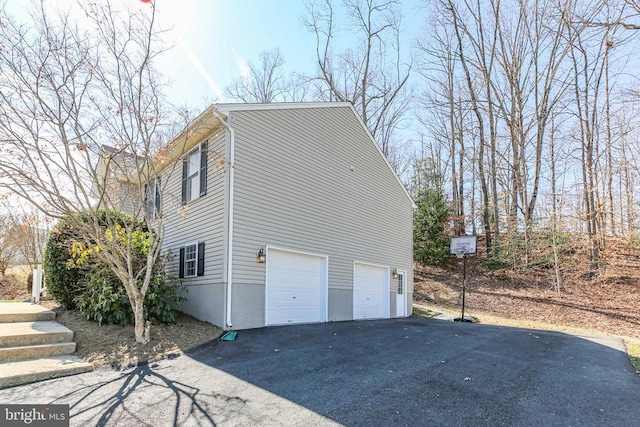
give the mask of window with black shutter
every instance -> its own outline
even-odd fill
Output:
[[[207,189],[207,175],[208,153],[208,144],[206,141],[201,144],[200,151],[201,154],[200,159],[200,174],[199,178],[200,182],[199,184],[200,190],[200,196],[205,196]]]
[[[187,182],[188,166],[187,159],[183,159],[182,178],[182,204],[186,204],[188,200],[187,199]]]
[[[205,247],[205,243],[201,241],[198,245],[197,252],[197,276],[203,276],[204,274],[204,261]]]
[[[179,278],[186,278],[204,275],[204,266],[205,246],[205,242],[200,242],[186,245],[180,249],[179,272]]]
[[[185,268],[185,249],[186,248],[182,247],[179,252],[179,278],[183,278],[185,277],[184,272]]]
[[[207,175],[208,153],[208,143],[205,141],[192,150],[183,158],[182,177],[182,203],[185,204],[197,198],[205,195],[207,190]]]
[[[155,181],[155,215],[156,219],[160,214],[161,208],[161,199],[160,192],[161,182],[161,178],[157,177]]]

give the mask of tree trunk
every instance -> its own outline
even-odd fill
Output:
[[[448,0],[447,7],[453,20],[453,24],[458,45],[458,52],[464,72],[467,87],[471,100],[471,107],[477,121],[478,129],[479,143],[482,147],[486,145],[486,140],[484,120],[478,103],[478,99],[464,52],[463,41],[459,26],[457,13],[453,0]],[[483,218],[483,224],[487,238],[487,245],[490,245],[490,232],[487,211],[485,205],[485,218]],[[486,198],[487,197],[486,186],[484,182],[483,189]]]
[[[607,213],[609,221],[609,227],[611,235],[616,236],[616,227],[614,213],[613,184],[613,172],[612,137],[611,122],[610,99],[609,62],[609,53],[614,43],[609,44],[609,40],[606,40],[607,46],[604,59],[605,63],[605,109],[606,131],[606,174],[605,172],[606,180],[605,196],[607,199]]]
[[[559,263],[559,257],[557,243],[558,218],[557,211],[557,198],[556,169],[555,146],[555,123],[553,117],[551,120],[550,145],[549,150],[550,154],[551,184],[552,206],[552,219],[551,224],[553,257],[554,261],[554,265],[555,281],[554,285],[556,292],[556,294],[559,298],[561,294],[561,277]]]
[[[460,113],[459,134],[460,149],[458,155],[459,155],[458,178],[458,192],[457,215],[458,227],[459,235],[466,235],[465,220],[464,197],[464,165],[465,149],[463,129],[463,115]]]
[[[146,325],[144,315],[143,299],[139,293],[135,298],[135,303],[133,306],[135,323],[134,324],[135,338],[136,342],[141,344],[145,344],[149,342],[148,333],[149,332],[145,333],[146,329]]]

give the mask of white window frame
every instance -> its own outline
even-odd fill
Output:
[[[186,159],[187,164],[186,191],[185,203],[190,202],[200,197],[200,174],[202,165],[201,164],[201,144],[199,144],[187,154]],[[190,172],[192,164],[192,158],[195,158],[194,164],[195,172]]]
[[[184,246],[185,250],[184,255],[184,277],[186,278],[193,277],[197,277],[198,257],[198,242],[193,243]],[[190,247],[194,247],[193,255],[192,259],[188,258],[189,250]],[[189,266],[191,262],[193,267],[193,274],[189,274]]]

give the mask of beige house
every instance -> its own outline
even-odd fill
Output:
[[[187,300],[180,309],[198,318],[232,330],[286,324],[400,317],[410,316],[412,309],[412,216],[414,204],[350,103],[285,103],[281,104],[218,104],[205,111],[167,147],[160,175],[164,190],[161,197],[155,190],[148,206],[161,208],[165,234],[162,248],[174,254],[170,273],[180,276],[188,289]]]

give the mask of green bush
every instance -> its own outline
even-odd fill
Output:
[[[446,231],[447,224],[451,214],[451,210],[445,201],[443,195],[435,189],[425,189],[416,200],[417,208],[414,214],[414,260],[424,265],[440,265],[448,263],[450,259],[449,252],[449,237]]]
[[[145,318],[151,321],[153,324],[160,323],[172,324],[176,321],[177,315],[175,308],[187,298],[182,295],[188,290],[180,280],[175,277],[166,275],[164,269],[158,269],[151,283],[144,302]]]
[[[84,272],[77,268],[68,269],[67,264],[70,255],[69,253],[72,243],[76,238],[73,232],[73,227],[69,224],[68,220],[63,219],[56,226],[50,234],[46,245],[43,263],[43,266],[47,290],[51,297],[59,303],[63,308],[71,310],[77,308],[73,298],[84,292],[83,279]]]
[[[636,234],[632,234],[627,237],[627,241],[629,245],[636,247],[640,247],[640,235]]]
[[[86,247],[74,232],[71,223],[80,220],[88,221],[89,217],[84,213],[78,213],[76,217],[62,219],[51,234],[45,252],[44,268],[47,286],[52,297],[67,309],[78,309],[90,319],[100,323],[125,325],[134,323],[134,315],[124,285],[110,269],[96,259],[91,250],[80,250]],[[179,292],[186,290],[177,279],[165,275],[163,263],[159,259],[153,269],[154,276],[146,294],[144,304],[144,318],[154,323],[174,323],[176,318],[174,308],[185,299]],[[109,209],[100,211],[98,219],[106,233],[118,233],[119,226],[133,223],[135,241],[131,248],[136,254],[133,260],[134,269],[138,269],[146,264],[146,239],[145,234],[150,232],[143,221],[135,220],[126,214]],[[108,225],[114,227],[109,230]]]
[[[113,275],[106,267],[99,270],[90,272],[85,276],[86,284],[86,291],[78,295],[73,299],[76,306],[82,313],[86,315],[87,319],[95,321],[99,324],[117,324],[124,325],[130,323],[133,315],[126,292],[121,284],[117,284],[113,279]]]
[[[111,324],[126,325],[134,323],[134,314],[124,287],[120,281],[110,270],[104,268],[87,274],[87,291],[74,299],[79,310],[90,320],[95,321],[99,324]],[[186,290],[176,279],[166,277],[164,271],[159,270],[153,278],[144,301],[144,317],[154,324],[161,323],[171,324],[175,322],[177,316],[173,306],[182,302],[185,298],[179,294],[178,290]]]

